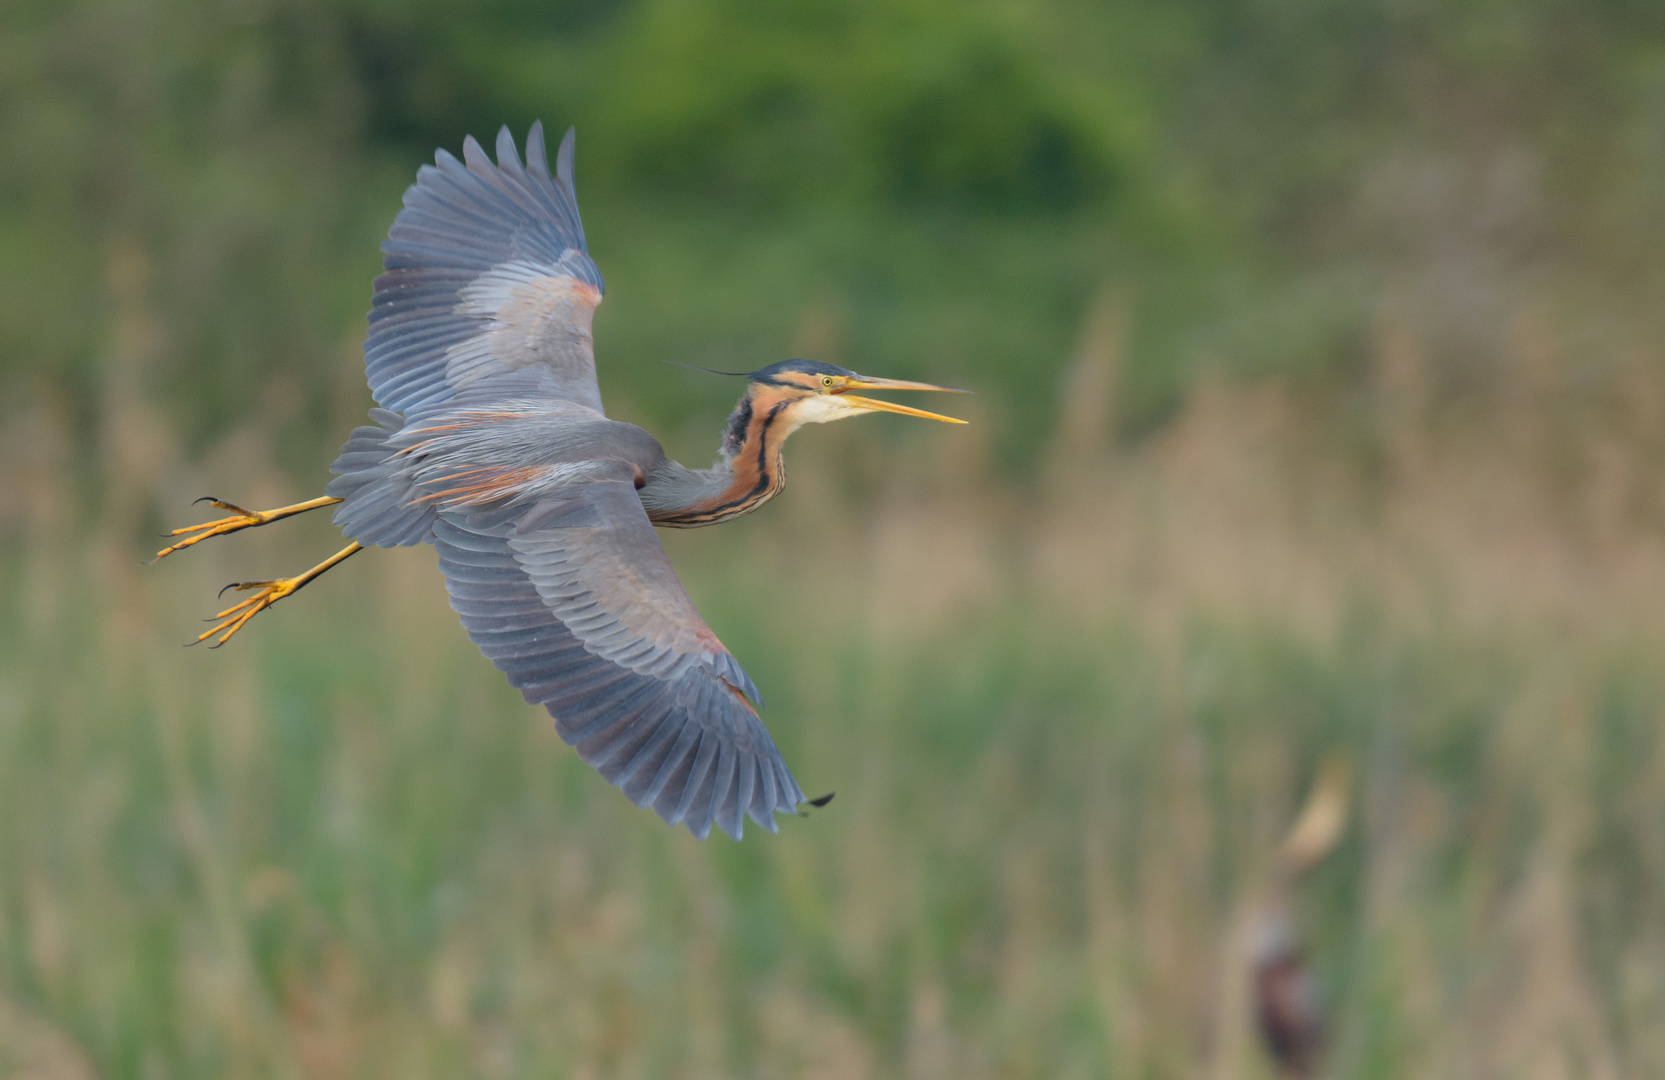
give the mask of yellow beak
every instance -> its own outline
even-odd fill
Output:
[[[968,392],[957,388],[900,380],[881,379],[864,376],[856,376],[848,379],[843,386],[833,390],[843,401],[858,408],[882,411],[964,425],[967,421],[880,400],[868,398],[846,393],[850,389],[880,389],[936,391],[961,393]]]

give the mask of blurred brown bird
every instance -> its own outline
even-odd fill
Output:
[[[469,137],[461,162],[444,151],[420,170],[383,245],[385,272],[376,279],[364,352],[369,385],[378,406],[343,446],[325,496],[269,511],[252,511],[212,498],[229,515],[182,530],[159,558],[209,539],[329,505],[350,545],[297,577],[234,583],[226,588],[251,593],[197,639],[224,644],[254,617],[367,546],[434,545],[452,602],[472,640],[528,699],[549,709],[561,737],[631,799],[705,838],[713,824],[738,840],[746,816],[773,832],[776,816],[808,802],[757,716],[758,689],[693,608],[652,528],[716,524],[755,510],[782,489],[782,445],[799,427],[883,411],[956,423],[962,421],[850,392],[870,389],[951,391],[955,388],[865,376],[824,362],[791,359],[751,372],[710,469],[692,469],[670,459],[648,431],[605,417],[596,378],[590,324],[605,287],[587,248],[573,187],[573,131],[566,132],[551,173],[540,124],[532,125],[523,163],[507,127],[498,134],[496,163]]]
[[[1327,1024],[1322,990],[1299,945],[1290,912],[1293,883],[1327,857],[1341,837],[1346,824],[1352,777],[1351,764],[1339,755],[1323,762],[1305,806],[1277,851],[1271,891],[1255,924],[1250,950],[1252,990],[1256,1023],[1266,1048],[1284,1076],[1304,1080],[1317,1076],[1325,1044]]]
[[[1298,945],[1285,909],[1265,914],[1257,928],[1252,957],[1252,974],[1256,1024],[1266,1047],[1283,1075],[1303,1080],[1316,1076],[1326,1034],[1326,1019],[1321,990]]]

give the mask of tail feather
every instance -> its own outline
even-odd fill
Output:
[[[377,424],[354,429],[330,470],[338,476],[326,487],[326,494],[343,499],[332,518],[345,535],[367,546],[409,546],[429,540],[436,514],[431,502],[420,502],[405,461],[391,441],[405,425],[403,416],[383,409],[371,409],[370,417]]]

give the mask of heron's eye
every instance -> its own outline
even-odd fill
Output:
[[[830,376],[823,376],[821,380],[823,386],[829,388],[834,385],[834,379]]]

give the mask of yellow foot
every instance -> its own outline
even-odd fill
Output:
[[[211,617],[217,624],[189,644],[198,644],[212,637],[219,636],[211,648],[221,647],[257,614],[284,598],[291,595],[328,570],[362,549],[361,545],[354,542],[319,565],[296,577],[231,583],[221,590],[221,594],[228,590],[245,591],[257,590],[251,597]]]
[[[292,594],[300,587],[296,578],[232,583],[225,588],[241,591],[256,589],[261,590],[252,597],[212,617],[219,622],[190,644],[199,644],[213,635],[221,634],[211,649],[223,645],[255,615],[268,608],[278,600]]]
[[[266,524],[296,514],[341,502],[340,498],[326,496],[293,505],[265,511],[251,511],[213,497],[198,498],[197,503],[206,501],[218,509],[230,511],[229,516],[192,526],[170,531],[169,536],[181,536],[185,538],[158,552],[152,562],[212,537]]]

